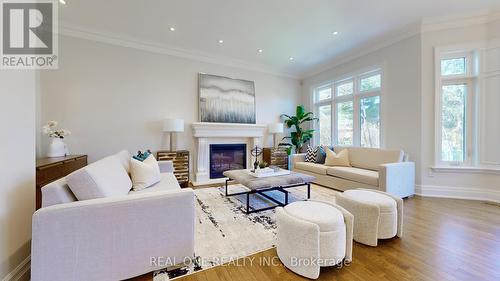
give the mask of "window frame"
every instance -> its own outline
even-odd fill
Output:
[[[384,147],[383,128],[384,121],[383,106],[383,95],[385,84],[383,67],[378,66],[374,66],[348,75],[345,75],[337,79],[324,83],[313,86],[311,91],[313,95],[312,101],[315,114],[319,114],[319,106],[331,105],[331,135],[332,145],[338,146],[338,122],[339,120],[337,107],[339,103],[352,101],[353,105],[353,142],[352,146],[361,146],[361,130],[360,103],[361,99],[378,96],[380,101],[379,108],[379,119],[380,123],[379,134],[379,148]],[[380,75],[380,88],[373,89],[365,91],[360,91],[361,80],[376,75]],[[337,87],[351,81],[353,84],[353,93],[349,95],[338,96]],[[331,98],[319,101],[317,96],[320,90],[326,87],[330,87],[332,92]],[[319,123],[314,125],[315,131],[313,141],[315,145],[320,145],[319,134]]]
[[[477,95],[476,91],[477,85],[477,74],[473,63],[478,59],[473,49],[461,49],[461,50],[441,48],[436,48],[435,51],[435,151],[434,160],[435,166],[452,167],[458,167],[477,166],[476,154],[477,140],[475,139],[477,127],[476,109],[477,103]],[[446,161],[442,160],[442,104],[443,92],[442,87],[448,85],[465,85],[466,89],[464,133],[464,158],[462,162],[458,161]],[[443,76],[441,72],[441,61],[446,59],[461,58],[464,57],[466,60],[466,69],[465,74],[451,75],[447,75]]]

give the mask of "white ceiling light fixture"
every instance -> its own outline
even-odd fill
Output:
[[[263,53],[263,49],[258,49],[258,51],[257,49],[258,53]]]
[[[291,61],[294,61],[296,59],[293,57],[289,57],[290,62]]]
[[[64,0],[59,0],[60,5],[61,4],[66,5],[66,1]]]
[[[219,40],[218,41],[219,44],[221,44],[225,42],[221,39]]]
[[[338,31],[334,31],[332,34],[333,36],[334,34],[334,36],[339,34],[339,32]]]
[[[172,32],[176,31],[175,30],[175,27],[171,27],[168,29]]]

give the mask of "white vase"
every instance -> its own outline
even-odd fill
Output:
[[[65,156],[69,154],[69,151],[67,146],[62,139],[58,138],[51,138],[51,142],[49,144],[48,148],[47,157],[61,157]]]

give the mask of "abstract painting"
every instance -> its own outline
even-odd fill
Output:
[[[254,82],[250,81],[235,79],[219,76],[199,73],[199,106],[200,122],[206,122],[229,123],[243,123],[256,124],[255,101],[255,89]]]

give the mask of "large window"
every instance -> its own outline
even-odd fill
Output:
[[[319,123],[317,127],[315,140],[317,144],[326,145],[356,146],[371,147],[380,147],[380,130],[380,107],[382,84],[382,74],[380,69],[377,69],[359,74],[318,87],[314,89],[314,98],[315,110],[319,117]]]
[[[475,99],[474,94],[476,79],[473,68],[475,58],[472,52],[445,52],[438,55],[436,62],[436,71],[437,75],[436,84],[436,160],[437,164],[458,165],[473,165],[473,137],[475,133],[474,116]]]

